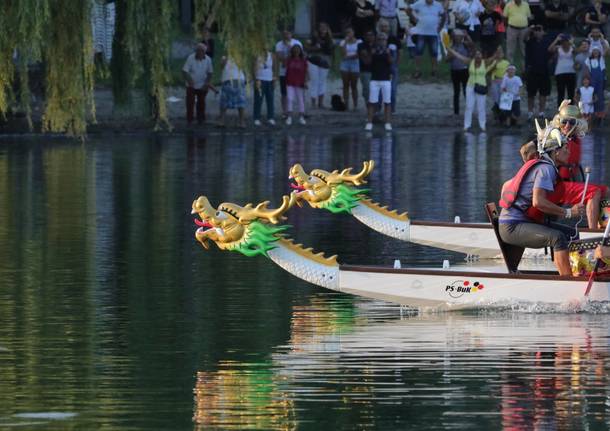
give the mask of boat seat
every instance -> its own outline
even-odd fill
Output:
[[[501,251],[509,272],[514,273],[518,272],[518,266],[524,252],[525,248],[505,243],[501,238],[499,234],[498,221],[499,214],[495,203],[492,202],[485,204],[485,210],[493,229],[499,244]]]

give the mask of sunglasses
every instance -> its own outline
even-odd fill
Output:
[[[568,124],[571,125],[576,125],[577,121],[578,120],[571,118],[573,119],[565,119],[561,120],[561,124],[564,125]]]

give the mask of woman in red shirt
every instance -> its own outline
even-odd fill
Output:
[[[295,101],[298,103],[299,115],[299,123],[305,126],[306,122],[304,117],[305,111],[305,93],[307,78],[307,63],[302,49],[300,45],[293,45],[290,51],[290,55],[286,60],[286,75],[287,97],[287,114],[286,125],[292,125],[292,108]]]

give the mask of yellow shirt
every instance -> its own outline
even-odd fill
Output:
[[[491,71],[494,66],[493,63],[488,66],[487,67],[482,59],[480,66],[478,67],[475,66],[475,62],[476,61],[472,60],[469,66],[469,78],[466,86],[470,86],[474,87],[476,84],[484,86],[487,86],[486,75]]]
[[[529,4],[524,0],[518,5],[512,0],[504,7],[504,14],[507,18],[509,27],[510,26],[521,28],[526,28],[528,25],[528,20],[531,15]]]
[[[491,78],[495,80],[499,79],[503,79],[504,76],[509,65],[508,61],[504,59],[497,62],[496,65],[491,74]]]

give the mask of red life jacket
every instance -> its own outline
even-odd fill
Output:
[[[507,209],[512,207],[517,199],[520,187],[523,180],[532,167],[540,163],[545,163],[550,164],[549,162],[543,159],[534,159],[526,162],[520,169],[515,176],[504,185],[501,198],[499,202],[500,206]],[[540,224],[544,222],[544,213],[532,206],[523,211],[529,219]]]

